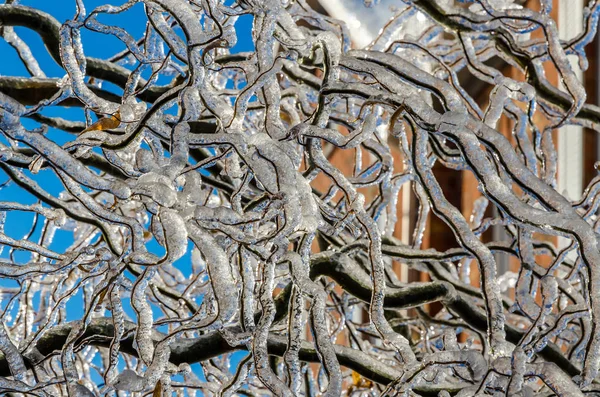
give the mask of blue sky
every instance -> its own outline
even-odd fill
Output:
[[[125,45],[117,38],[83,29],[81,33],[85,56],[100,58],[109,58],[125,49]],[[21,27],[16,27],[15,31],[29,46],[47,77],[63,78],[65,72],[49,55],[40,37],[34,31]],[[137,4],[124,13],[115,15],[102,15],[97,19],[103,23],[122,27],[136,39],[143,35],[147,21],[142,4]],[[20,5],[33,7],[48,13],[62,23],[75,16],[75,0],[20,0]],[[19,59],[15,50],[4,41],[0,39],[0,53],[2,57],[0,64],[0,76],[20,76],[29,77],[28,72]],[[31,229],[34,217],[32,213],[14,211],[7,215],[5,233],[16,239],[23,238]],[[251,37],[252,17],[248,15],[239,18],[236,24],[238,35],[238,42],[232,52],[250,51],[254,48]],[[63,190],[62,185],[51,171],[43,170],[35,176],[25,169],[25,173],[52,194],[56,196]],[[13,183],[0,190],[0,201],[15,201],[26,204],[36,203],[36,199]],[[54,107],[43,111],[44,115],[61,117],[74,121],[85,121],[83,108]],[[82,293],[77,293],[67,304],[68,320],[79,319],[83,312],[83,304]],[[62,253],[72,242],[72,231],[58,231],[50,248]],[[46,136],[60,144],[73,140],[73,135],[50,128]],[[125,1],[113,0],[83,0],[88,12],[98,6],[106,4],[121,5]],[[176,266],[186,275],[191,272],[191,258],[189,254],[177,262]],[[0,287],[13,287],[18,285],[15,280],[0,280]],[[26,262],[29,258],[29,254],[16,252],[15,258],[19,262]],[[23,119],[24,126],[30,130],[40,125],[31,120]],[[41,223],[34,230],[32,237],[34,242],[41,235]],[[133,312],[126,298],[123,303],[127,313],[133,317]],[[231,364],[238,363],[246,353],[238,352]],[[151,243],[148,247],[158,253],[164,251],[154,243],[154,248]],[[8,258],[8,250],[5,246],[0,255],[0,258]],[[0,183],[7,181],[7,176],[0,170]],[[194,369],[201,373],[200,365],[194,365]],[[106,89],[119,91],[106,85]],[[4,137],[0,136],[0,141],[5,143]],[[94,380],[102,382],[100,378]]]

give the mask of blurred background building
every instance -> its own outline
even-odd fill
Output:
[[[408,24],[399,21],[406,7],[401,0],[382,0],[375,6],[366,8],[363,0],[310,0],[309,4],[318,10],[346,23],[351,36],[353,48],[363,48],[373,44],[383,26],[389,23],[397,23],[392,33],[398,38],[407,38],[419,31],[421,27],[414,23]],[[579,126],[568,125],[552,132],[557,149],[557,190],[571,199],[578,199],[587,185],[597,173],[594,165],[600,158],[600,141],[595,132]],[[470,171],[456,171],[437,164],[434,171],[449,201],[461,211],[467,220],[471,217],[476,201],[481,196],[476,179]],[[582,31],[584,0],[553,0],[552,18],[558,23],[560,39],[571,39]],[[407,182],[401,190],[398,202],[398,223],[394,236],[406,243],[410,241],[418,216],[418,206],[411,186]],[[588,94],[587,103],[598,104],[600,90],[598,57],[600,43],[597,38],[585,48],[590,67],[583,72],[575,60],[572,65],[584,83]],[[458,245],[452,231],[436,216],[430,212],[421,247],[445,250]],[[484,110],[492,87],[475,78],[464,68],[459,74],[459,80],[468,93]],[[511,66],[495,58],[489,60],[507,76],[523,80],[522,74]],[[498,255],[497,260],[500,272],[517,271],[520,265],[505,255]],[[427,276],[411,271],[401,264],[395,264],[401,281],[419,280]],[[492,226],[483,236],[484,241],[503,240],[505,232],[501,226]],[[348,151],[337,151],[330,160],[342,170],[348,156],[354,156]],[[514,142],[512,135],[512,122],[503,118],[498,130]],[[540,7],[540,0],[516,0],[512,2],[536,10]],[[479,275],[476,266],[471,264],[471,280],[474,285],[479,284]],[[558,75],[549,67],[547,77],[555,85],[560,84]],[[553,237],[547,238],[562,247],[566,242]],[[490,204],[485,217],[495,216],[494,210]],[[393,155],[398,163],[401,156],[399,151]],[[417,14],[412,20],[421,20]]]

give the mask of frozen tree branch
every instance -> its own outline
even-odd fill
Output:
[[[370,46],[353,50],[345,23],[315,12],[305,0],[138,0],[86,9],[84,0],[75,0],[76,14],[63,24],[45,12],[10,1],[0,5],[0,33],[22,63],[27,76],[0,76],[0,171],[6,182],[0,185],[0,392],[47,396],[134,395],[339,395],[544,395],[577,396],[597,393],[600,364],[599,176],[591,180],[579,201],[572,200],[556,190],[556,146],[551,132],[566,125],[582,125],[599,133],[600,109],[590,102],[568,56],[587,68],[585,47],[596,36],[600,2],[588,1],[581,34],[568,41],[560,40],[549,2],[540,0],[538,10],[507,0],[404,0]],[[470,213],[456,204],[438,171],[473,175],[481,194]],[[84,30],[115,37],[123,46],[106,59],[88,57]],[[44,63],[19,34],[24,27],[37,33],[64,76],[47,77]],[[134,6],[144,15],[145,31],[141,38],[110,22],[112,15],[130,13]],[[426,247],[424,235],[435,242],[434,218],[447,224],[454,248],[438,250]],[[402,219],[405,200],[408,196],[417,209],[416,219]],[[253,32],[242,32],[236,22],[243,14],[252,16]],[[232,50],[241,39],[252,39],[253,51],[238,53]],[[483,234],[492,227],[508,236],[497,242]],[[420,283],[399,276],[400,267],[419,275]],[[497,263],[504,258],[512,265],[508,272]],[[476,94],[470,85],[490,88]]]

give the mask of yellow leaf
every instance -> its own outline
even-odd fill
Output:
[[[361,375],[354,371],[352,371],[352,381],[354,385],[358,385],[361,379]]]
[[[119,111],[115,113],[115,114],[109,117],[104,117],[100,119],[82,131],[84,133],[90,131],[102,131],[110,129],[117,128],[121,123]]]
[[[365,378],[358,373],[354,371],[352,371],[352,373],[353,389],[358,388],[365,388],[367,389],[373,387],[373,383],[369,380]]]

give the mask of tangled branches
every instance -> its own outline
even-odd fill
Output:
[[[571,124],[598,130],[600,109],[586,102],[586,92],[567,57],[574,56],[587,68],[584,48],[595,36],[600,4],[592,0],[584,10],[584,32],[569,41],[560,40],[549,2],[540,0],[538,11],[500,0],[447,1],[406,0],[369,47],[352,50],[346,24],[312,10],[305,0],[141,0],[86,10],[83,0],[76,0],[76,16],[62,24],[44,12],[8,1],[0,7],[1,35],[17,51],[30,77],[0,77],[0,168],[7,179],[0,192],[7,200],[0,202],[0,266],[3,327],[0,331],[0,391],[43,396],[135,393],[161,395],[377,395],[544,395],[577,396],[597,391],[600,365],[600,253],[598,247],[600,178],[592,179],[580,200],[570,200],[556,191],[556,151],[551,131]],[[471,215],[454,206],[433,167],[473,174],[482,192]],[[50,78],[14,27],[36,30],[54,61],[64,69],[64,78]],[[81,33],[86,30],[116,37],[126,48],[109,59],[87,58]],[[455,235],[455,249],[424,249],[423,236],[433,215],[446,223]],[[147,23],[143,38],[135,38],[125,29],[99,21],[141,6]],[[400,191],[413,192],[419,216],[408,235],[398,235]],[[242,14],[252,15],[254,52],[232,53],[239,35],[235,23]],[[492,87],[484,99],[472,97],[459,72]],[[49,110],[81,106],[86,121],[64,119]],[[397,276],[400,265],[429,276],[430,281],[412,282]],[[497,260],[509,256],[517,264],[514,273],[499,274]],[[502,229],[509,238],[493,242],[482,235],[491,227]],[[24,238],[13,231],[25,220],[32,221]],[[72,134],[65,143],[52,138],[57,129]]]

